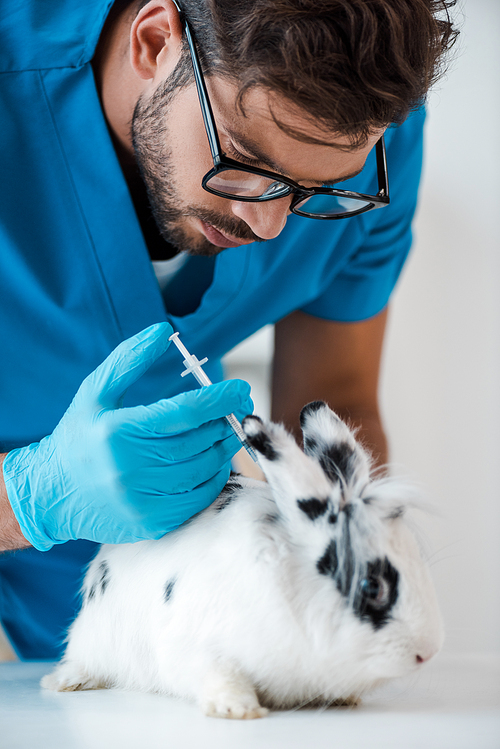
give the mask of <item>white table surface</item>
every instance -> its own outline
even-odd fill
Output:
[[[354,709],[304,710],[274,713],[265,719],[246,721],[206,718],[195,705],[156,695],[110,690],[63,693],[54,693],[40,688],[39,679],[53,667],[48,663],[0,663],[0,749],[95,749],[162,748],[244,749],[257,747],[261,749],[289,749],[310,747],[322,749],[500,749],[500,658],[486,656],[457,658],[441,655],[417,676],[393,685],[365,700],[363,706]]]

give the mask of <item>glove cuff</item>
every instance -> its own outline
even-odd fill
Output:
[[[39,443],[32,443],[31,445],[13,450],[6,455],[3,465],[4,479],[8,498],[23,535],[31,543],[33,547],[40,551],[48,551],[55,543],[63,543],[48,537],[39,516],[44,503],[41,497],[37,496],[36,485],[40,486],[40,481],[33,481],[31,476],[34,454],[39,449]]]

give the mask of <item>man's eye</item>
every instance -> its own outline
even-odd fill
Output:
[[[227,153],[230,157],[247,165],[255,167],[260,166],[260,161],[244,155],[235,148],[231,142],[229,142],[227,148]]]

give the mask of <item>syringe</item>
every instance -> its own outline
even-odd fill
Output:
[[[183,377],[190,373],[194,375],[200,385],[204,386],[211,385],[211,381],[202,368],[202,365],[208,361],[208,357],[199,361],[196,356],[191,354],[180,340],[178,332],[174,332],[169,338],[176,346],[182,355],[185,357],[183,363],[186,368],[181,374]],[[248,442],[242,426],[236,417],[231,413],[225,417],[240,442],[255,463],[258,463],[257,454]]]

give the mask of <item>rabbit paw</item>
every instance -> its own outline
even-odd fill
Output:
[[[203,707],[204,713],[208,716],[213,717],[233,719],[252,719],[265,717],[268,713],[268,709],[260,706],[255,694],[237,694],[233,692],[227,692],[213,695],[205,700]]]
[[[261,707],[254,689],[247,679],[241,675],[224,673],[214,670],[205,678],[205,687],[202,702],[203,711],[207,716],[234,719],[251,719],[265,717],[269,711],[265,708]]]
[[[105,685],[87,674],[81,665],[76,662],[61,662],[53,672],[44,676],[40,682],[42,687],[55,691],[72,691],[96,689],[104,687]]]

